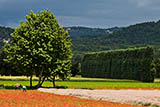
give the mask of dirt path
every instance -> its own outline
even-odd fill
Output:
[[[78,89],[59,89],[49,88],[51,89],[44,88],[40,88],[37,90],[44,92],[48,92],[63,95],[67,95],[76,96],[78,97],[90,99],[103,100],[115,102],[126,103],[131,104],[137,102],[148,103],[155,104],[160,106],[160,90],[94,90]]]

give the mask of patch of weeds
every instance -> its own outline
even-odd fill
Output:
[[[150,107],[160,107],[159,105],[154,104]]]
[[[81,88],[79,89],[83,89],[94,90],[92,88]]]
[[[142,106],[153,107],[151,106],[156,107],[160,107],[156,105],[153,106],[151,103],[147,103],[139,102],[134,101],[134,102],[128,104],[136,104]]]
[[[70,93],[69,92],[69,96],[72,96],[74,94]]]
[[[73,95],[75,96],[80,97],[83,95],[77,94]]]
[[[142,105],[143,103],[142,102],[132,101],[128,101],[125,103],[135,105]]]
[[[2,84],[0,84],[0,89],[4,89],[4,85]]]
[[[69,96],[74,96],[81,97],[83,96],[79,94],[75,94],[69,93]]]
[[[151,103],[143,103],[142,106],[151,106]]]

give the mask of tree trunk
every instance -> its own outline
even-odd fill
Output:
[[[40,84],[40,88],[42,86],[43,82],[44,82],[46,77],[44,77],[41,82]]]
[[[39,75],[39,81],[37,85],[36,86],[37,88],[41,87],[42,83],[41,84],[42,78],[43,70],[43,66],[42,69]],[[45,81],[45,76],[44,79]],[[43,80],[43,82],[44,82],[44,81]]]
[[[34,87],[38,88],[41,87],[46,78],[47,77],[43,77],[43,79],[41,80],[39,80],[38,84]]]
[[[33,76],[31,74],[30,79],[30,86],[32,89],[32,78]]]
[[[54,89],[56,87],[55,84],[55,75],[52,79]]]
[[[38,87],[39,86],[40,86],[41,81],[41,77],[39,77]]]

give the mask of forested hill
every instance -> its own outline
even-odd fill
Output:
[[[6,38],[10,37],[10,35],[13,31],[13,29],[8,27],[1,27],[0,25],[0,38],[3,39],[1,38]]]
[[[102,35],[100,36],[104,35],[111,34],[111,33],[119,31],[121,28],[117,27],[110,28],[106,29],[99,28],[95,28],[81,27],[64,27],[65,30],[69,30],[68,31],[72,38],[73,37],[79,37],[90,36],[88,37],[93,36],[95,36]]]
[[[116,27],[108,29],[93,28],[81,27],[65,27],[64,29],[68,30],[72,40],[73,46],[73,51],[78,53],[81,52],[98,51],[123,48],[133,47],[137,47],[149,45],[153,45],[154,46],[159,50],[160,44],[160,21],[156,22],[147,22],[133,25],[126,27],[120,28]],[[10,28],[0,27],[0,44],[2,48],[2,45],[3,39],[8,39],[9,35],[13,32],[13,29]]]
[[[148,22],[137,24],[122,28],[118,31],[116,32],[114,32],[108,35],[98,36],[100,35],[90,37],[88,36],[83,37],[79,38],[75,38],[72,40],[73,44],[73,50],[77,50],[78,52],[95,51],[107,50],[120,48],[137,47],[149,45],[152,45],[156,47],[157,48],[159,48],[160,44],[160,21],[156,22]]]
[[[107,29],[96,28],[80,27],[64,27],[65,30],[68,30],[69,34],[70,34],[72,39],[76,38],[75,37],[77,38],[78,36],[78,38],[88,36],[86,37],[90,37],[100,35],[107,35],[117,31],[121,29],[117,27],[115,27]],[[3,42],[4,40],[8,40],[9,37],[10,39],[10,35],[14,30],[12,28],[6,27],[0,27],[0,47],[1,49],[4,43]]]
[[[0,49],[1,49],[4,43],[4,40],[8,40],[9,37],[10,39],[10,35],[13,31],[14,30],[8,27],[1,27],[0,25]]]
[[[121,42],[122,40],[122,43],[127,43],[129,45],[141,44],[144,45],[150,44],[151,45],[159,45],[160,43],[160,21],[156,22],[149,22],[133,25],[130,26],[122,29],[121,30],[121,31],[113,33],[115,34],[110,35],[110,38],[115,39],[116,39]]]

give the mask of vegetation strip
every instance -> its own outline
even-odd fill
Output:
[[[139,81],[131,80],[115,79],[111,79],[89,78],[75,77],[71,77],[71,79],[66,81],[56,80],[56,86],[63,88],[76,88],[93,89],[158,89],[160,88],[160,84],[159,83],[160,79],[158,79],[156,78],[154,83],[144,83]],[[18,83],[25,86],[29,87],[29,80],[27,78],[23,77],[15,77],[13,76],[8,78],[7,76],[0,76],[0,88],[6,88],[10,89],[11,88],[13,89],[15,87],[16,83]],[[51,87],[53,86],[52,82],[46,80],[42,86],[43,87]],[[39,82],[36,80],[35,80],[33,81],[33,85],[35,85]]]
[[[103,78],[122,79],[128,79],[141,81],[146,82],[154,82],[154,76],[155,70],[152,62],[153,58],[153,49],[150,47],[144,47],[142,48],[133,48],[125,49],[100,52],[94,52],[86,54],[83,59],[82,64],[82,77]]]

